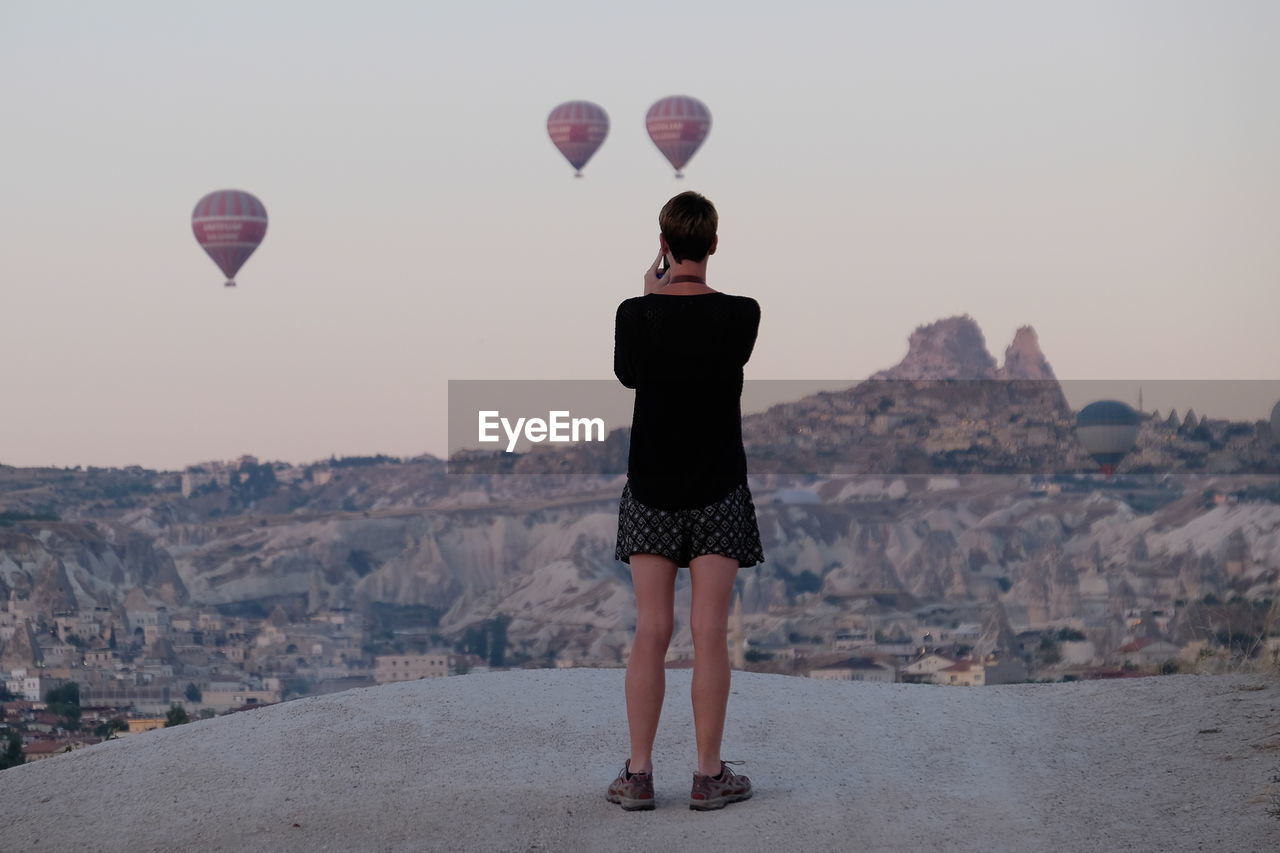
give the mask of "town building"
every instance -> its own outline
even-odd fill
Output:
[[[452,663],[449,653],[439,652],[427,654],[415,654],[381,655],[375,657],[374,678],[378,684],[446,676],[450,674]]]
[[[847,681],[861,681],[891,683],[896,682],[896,672],[892,666],[870,658],[858,657],[851,657],[841,661],[809,670],[809,677],[813,679]]]

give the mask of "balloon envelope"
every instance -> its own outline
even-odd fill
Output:
[[[1111,475],[1116,466],[1133,447],[1139,431],[1141,418],[1132,408],[1122,402],[1111,400],[1093,402],[1082,409],[1077,416],[1077,433],[1082,444],[1106,474]]]
[[[547,121],[547,130],[552,142],[573,167],[577,177],[581,177],[581,170],[600,147],[608,134],[609,120],[604,110],[594,103],[579,100],[562,103],[552,110]]]
[[[261,242],[266,233],[268,221],[266,211],[260,200],[251,194],[240,190],[220,190],[209,193],[197,202],[192,215],[192,229],[197,241],[227,278],[226,286],[235,286],[234,277]]]
[[[661,99],[650,107],[646,116],[646,128],[651,139],[675,169],[677,177],[682,177],[681,171],[702,144],[709,132],[711,124],[711,114],[703,103],[689,96],[676,95]]]

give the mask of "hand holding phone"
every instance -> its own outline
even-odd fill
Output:
[[[654,260],[646,271],[644,278],[644,286],[643,293],[647,295],[657,291],[664,287],[666,283],[663,278],[669,268],[669,263],[665,253],[661,253]]]

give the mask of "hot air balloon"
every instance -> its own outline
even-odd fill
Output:
[[[703,103],[691,97],[678,95],[664,98],[651,105],[646,116],[646,128],[651,139],[676,170],[675,177],[683,178],[682,170],[704,141],[711,127],[711,114]]]
[[[1111,400],[1102,400],[1090,404],[1082,409],[1077,416],[1077,433],[1082,444],[1098,464],[1105,475],[1110,476],[1124,456],[1132,449],[1139,431],[1141,418],[1132,408],[1122,402]]]
[[[227,287],[235,287],[235,275],[260,244],[267,230],[268,218],[263,204],[252,194],[238,190],[219,190],[207,194],[196,205],[192,215],[192,227],[196,240],[225,275]]]
[[[559,105],[552,110],[547,120],[547,130],[553,143],[575,170],[575,177],[582,177],[581,170],[603,143],[609,130],[609,120],[607,114],[599,105],[586,101],[569,101]]]

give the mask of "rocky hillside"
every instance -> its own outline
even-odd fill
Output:
[[[740,578],[748,629],[763,643],[833,631],[855,619],[892,628],[894,616],[938,604],[976,622],[999,611],[1016,625],[1082,618],[1099,649],[1120,644],[1128,611],[1165,603],[1271,597],[1280,581],[1280,496],[1274,475],[1280,455],[1264,425],[1146,420],[1136,450],[1113,481],[1098,478],[1072,433],[1072,415],[1030,328],[1021,329],[998,368],[972,319],[953,318],[916,330],[904,363],[845,392],[819,394],[746,418],[744,426],[767,561]],[[502,613],[518,658],[617,660],[632,620],[627,568],[612,559],[625,430],[602,446],[500,459],[508,474],[445,465],[439,460],[349,459],[298,467],[245,460],[166,474],[137,469],[76,471],[0,468],[0,598],[16,592],[39,614],[103,607],[121,611],[131,593],[153,604],[206,606],[261,618],[279,605],[296,618],[330,607],[413,606],[446,638]]]

